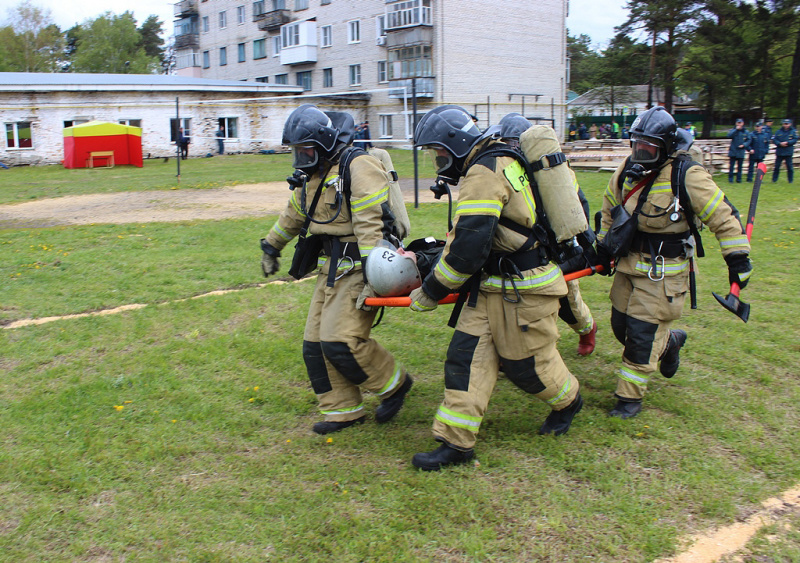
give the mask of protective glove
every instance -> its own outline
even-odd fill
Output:
[[[368,312],[373,310],[375,308],[372,306],[365,305],[365,300],[368,298],[377,296],[372,287],[366,284],[357,299],[356,304],[356,308],[360,310]]]
[[[598,271],[599,274],[607,276],[611,276],[613,272],[611,264],[612,257],[605,245],[604,246],[600,240],[596,245],[596,266],[602,266],[602,271]]]
[[[729,282],[738,284],[740,289],[744,289],[746,286],[752,273],[753,267],[748,254],[743,252],[738,252],[724,256],[728,266],[729,274]]]
[[[278,259],[280,256],[280,251],[274,247],[267,243],[265,239],[261,239],[261,246],[263,253],[261,263],[262,271],[265,277],[275,274],[279,269],[280,265]]]
[[[421,287],[414,289],[410,294],[411,302],[410,309],[416,312],[426,312],[434,310],[438,305],[438,301],[427,295]]]

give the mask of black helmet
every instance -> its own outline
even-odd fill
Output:
[[[317,170],[320,160],[333,161],[343,145],[341,137],[352,139],[352,133],[343,135],[340,128],[334,122],[332,117],[311,104],[303,104],[290,114],[284,126],[282,140],[282,144],[292,147],[294,158],[294,167],[312,175]],[[338,118],[342,115],[338,112],[331,112],[339,121],[338,125],[345,124],[346,120]],[[348,120],[353,123],[352,117]]]
[[[445,149],[449,156],[436,156],[437,174],[454,180],[461,176],[465,158],[480,139],[484,136],[472,119],[469,113],[460,107],[453,105],[443,105],[428,112],[422,117],[415,130],[415,146]]]
[[[518,113],[514,112],[508,114],[501,119],[499,123],[500,128],[499,135],[502,139],[518,139],[524,131],[531,127],[531,123],[525,117]]]
[[[694,139],[689,131],[679,128],[676,132],[676,137],[675,150],[681,150],[688,151],[691,146],[693,145]]]
[[[646,165],[652,165],[656,167],[665,162],[669,156],[675,151],[678,140],[676,132],[678,128],[677,124],[671,114],[662,107],[657,106],[638,115],[631,126],[630,132],[632,152],[631,162]]]

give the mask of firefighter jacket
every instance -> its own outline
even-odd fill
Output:
[[[690,228],[684,211],[680,211],[677,222],[672,220],[676,196],[671,185],[672,159],[655,172],[656,178],[638,217],[638,231],[629,255],[616,259],[616,269],[620,272],[634,276],[649,276],[653,279],[688,274],[695,243],[690,236]],[[750,246],[736,210],[713,180],[711,174],[702,166],[696,165],[688,168],[685,180],[686,189],[694,216],[709,228],[718,240],[723,256],[736,252],[750,253]],[[612,223],[611,209],[623,200],[638,182],[633,183],[623,182],[623,189],[619,188],[619,178],[625,167],[623,163],[613,175],[603,197],[601,230],[597,237],[602,239]],[[637,204],[637,193],[625,201],[625,209],[632,215]]]
[[[763,129],[760,133],[755,131],[751,132],[751,141],[750,148],[753,152],[750,156],[757,160],[763,160],[766,155],[769,151],[770,145],[770,136]]]
[[[566,294],[566,283],[558,266],[547,258],[537,242],[528,254],[540,254],[544,258],[532,268],[520,268],[521,277],[514,277],[513,289],[506,277],[490,268],[482,269],[497,263],[499,257],[518,251],[527,244],[536,219],[536,208],[531,187],[522,164],[513,157],[482,155],[483,150],[501,143],[489,139],[479,143],[466,158],[467,174],[460,180],[458,198],[453,225],[441,258],[423,283],[424,293],[438,300],[462,287],[475,274],[480,274],[480,290],[490,292],[509,292],[532,293],[560,296]],[[522,226],[520,233],[512,225]]]
[[[313,214],[313,219],[324,224],[310,222],[309,235],[323,235],[324,241],[336,236],[341,242],[342,256],[348,256],[352,260],[339,260],[339,268],[349,271],[360,269],[363,260],[377,243],[392,231],[394,219],[388,204],[389,185],[390,177],[379,161],[370,155],[364,154],[355,157],[350,164],[350,180],[349,198],[344,191],[338,163],[333,165],[323,179],[321,167],[306,183],[305,203],[303,200],[303,189],[299,187],[293,190],[287,206],[266,237],[266,242],[281,251],[301,230],[317,190],[323,190]],[[328,274],[328,256],[322,255],[318,261],[323,273]]]
[[[782,127],[777,130],[772,138],[773,142],[776,146],[776,150],[775,152],[776,156],[793,156],[793,147],[797,140],[797,133],[795,127],[790,127],[786,129]],[[787,146],[781,146],[780,142],[787,142]]]
[[[745,152],[749,150],[751,141],[750,134],[743,127],[742,129],[732,128],[727,135],[731,140],[728,155],[729,157],[741,159],[745,158]]]

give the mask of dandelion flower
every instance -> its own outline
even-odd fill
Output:
[[[256,398],[252,397],[248,399],[248,402],[252,402],[251,403],[255,401],[255,399]]]
[[[258,391],[260,387],[259,386],[255,386],[254,385],[253,390],[257,392]]]
[[[329,438],[325,441],[328,443],[332,443],[333,441],[333,439],[331,438]]]
[[[291,443],[291,439],[287,439],[286,441],[287,445],[289,443]]]
[[[122,411],[124,408],[124,406],[122,405],[114,405],[114,407],[113,408],[118,411]]]

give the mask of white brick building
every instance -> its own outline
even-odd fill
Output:
[[[564,132],[566,88],[566,14],[568,0],[542,0],[537,3],[514,0],[475,1],[471,0],[185,0],[175,4],[175,40],[178,75],[298,85],[308,93],[320,95],[355,93],[368,97],[368,106],[362,114],[355,114],[356,121],[370,120],[372,138],[404,143],[412,129],[409,116],[412,110],[411,77],[416,78],[416,95],[419,113],[446,102],[460,105],[478,117],[481,128],[493,124],[511,110],[554,123],[558,131]]]
[[[226,152],[252,152],[279,147],[283,123],[298,102],[283,96],[302,93],[298,87],[157,75],[117,75],[62,73],[0,73],[0,125],[5,133],[5,141],[0,143],[0,162],[7,164],[57,163],[63,159],[63,128],[94,120],[124,123],[142,128],[143,155],[156,157],[174,155],[176,151],[174,142],[178,127],[184,127],[191,138],[190,156],[216,152],[217,144],[215,134],[221,124],[224,128]],[[344,109],[359,111],[364,102],[340,102]]]

